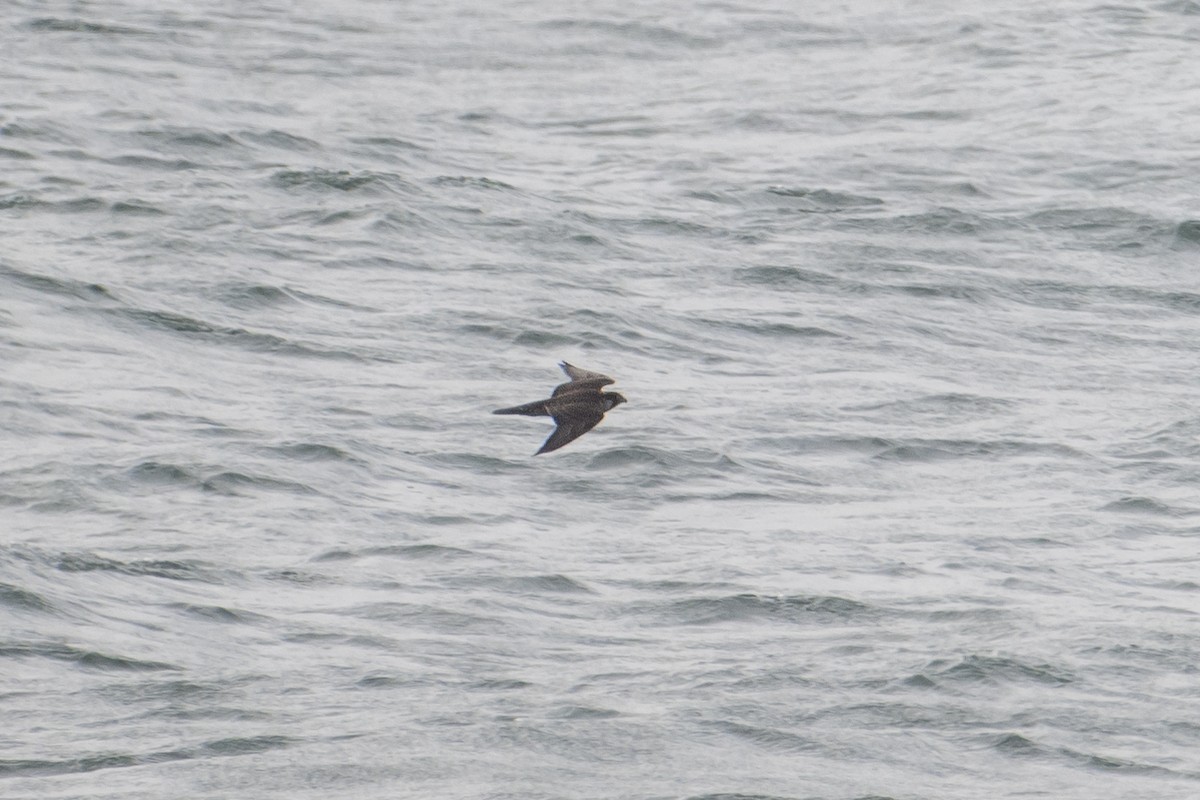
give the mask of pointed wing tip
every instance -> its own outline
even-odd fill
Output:
[[[555,441],[560,429],[556,428],[538,450],[532,455],[536,456],[548,453],[558,449],[569,442],[566,441],[558,442]]]

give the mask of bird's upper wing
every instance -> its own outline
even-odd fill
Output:
[[[572,381],[558,385],[553,392],[551,397],[557,397],[569,393],[582,392],[594,395],[599,393],[601,387],[614,383],[613,379],[603,376],[596,377]]]
[[[572,382],[577,381],[604,379],[605,383],[599,385],[605,385],[616,382],[613,379],[600,373],[582,369],[564,361],[560,365],[563,371],[571,378]]]
[[[555,430],[548,438],[535,455],[553,451],[560,448],[594,428],[603,419],[604,413],[597,409],[594,404],[572,404],[559,409],[553,416],[557,426]]]

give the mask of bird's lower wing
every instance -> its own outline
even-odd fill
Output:
[[[603,419],[603,413],[576,414],[568,413],[561,413],[553,416],[557,426],[535,455],[546,453],[559,449],[594,428]]]

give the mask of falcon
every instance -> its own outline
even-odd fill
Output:
[[[550,398],[507,408],[497,409],[492,413],[504,415],[550,416],[556,424],[556,429],[534,455],[538,455],[559,449],[594,428],[603,418],[605,413],[628,400],[617,392],[602,392],[601,388],[615,382],[611,377],[579,368],[563,361],[560,366],[571,380],[555,388]]]

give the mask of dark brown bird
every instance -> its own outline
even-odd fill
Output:
[[[627,401],[625,397],[615,392],[602,392],[601,387],[615,383],[614,379],[602,374],[581,369],[563,361],[560,366],[571,380],[556,387],[550,398],[517,406],[495,410],[493,414],[509,414],[553,417],[557,427],[535,455],[550,452],[560,448],[594,428],[603,418],[606,412]]]

